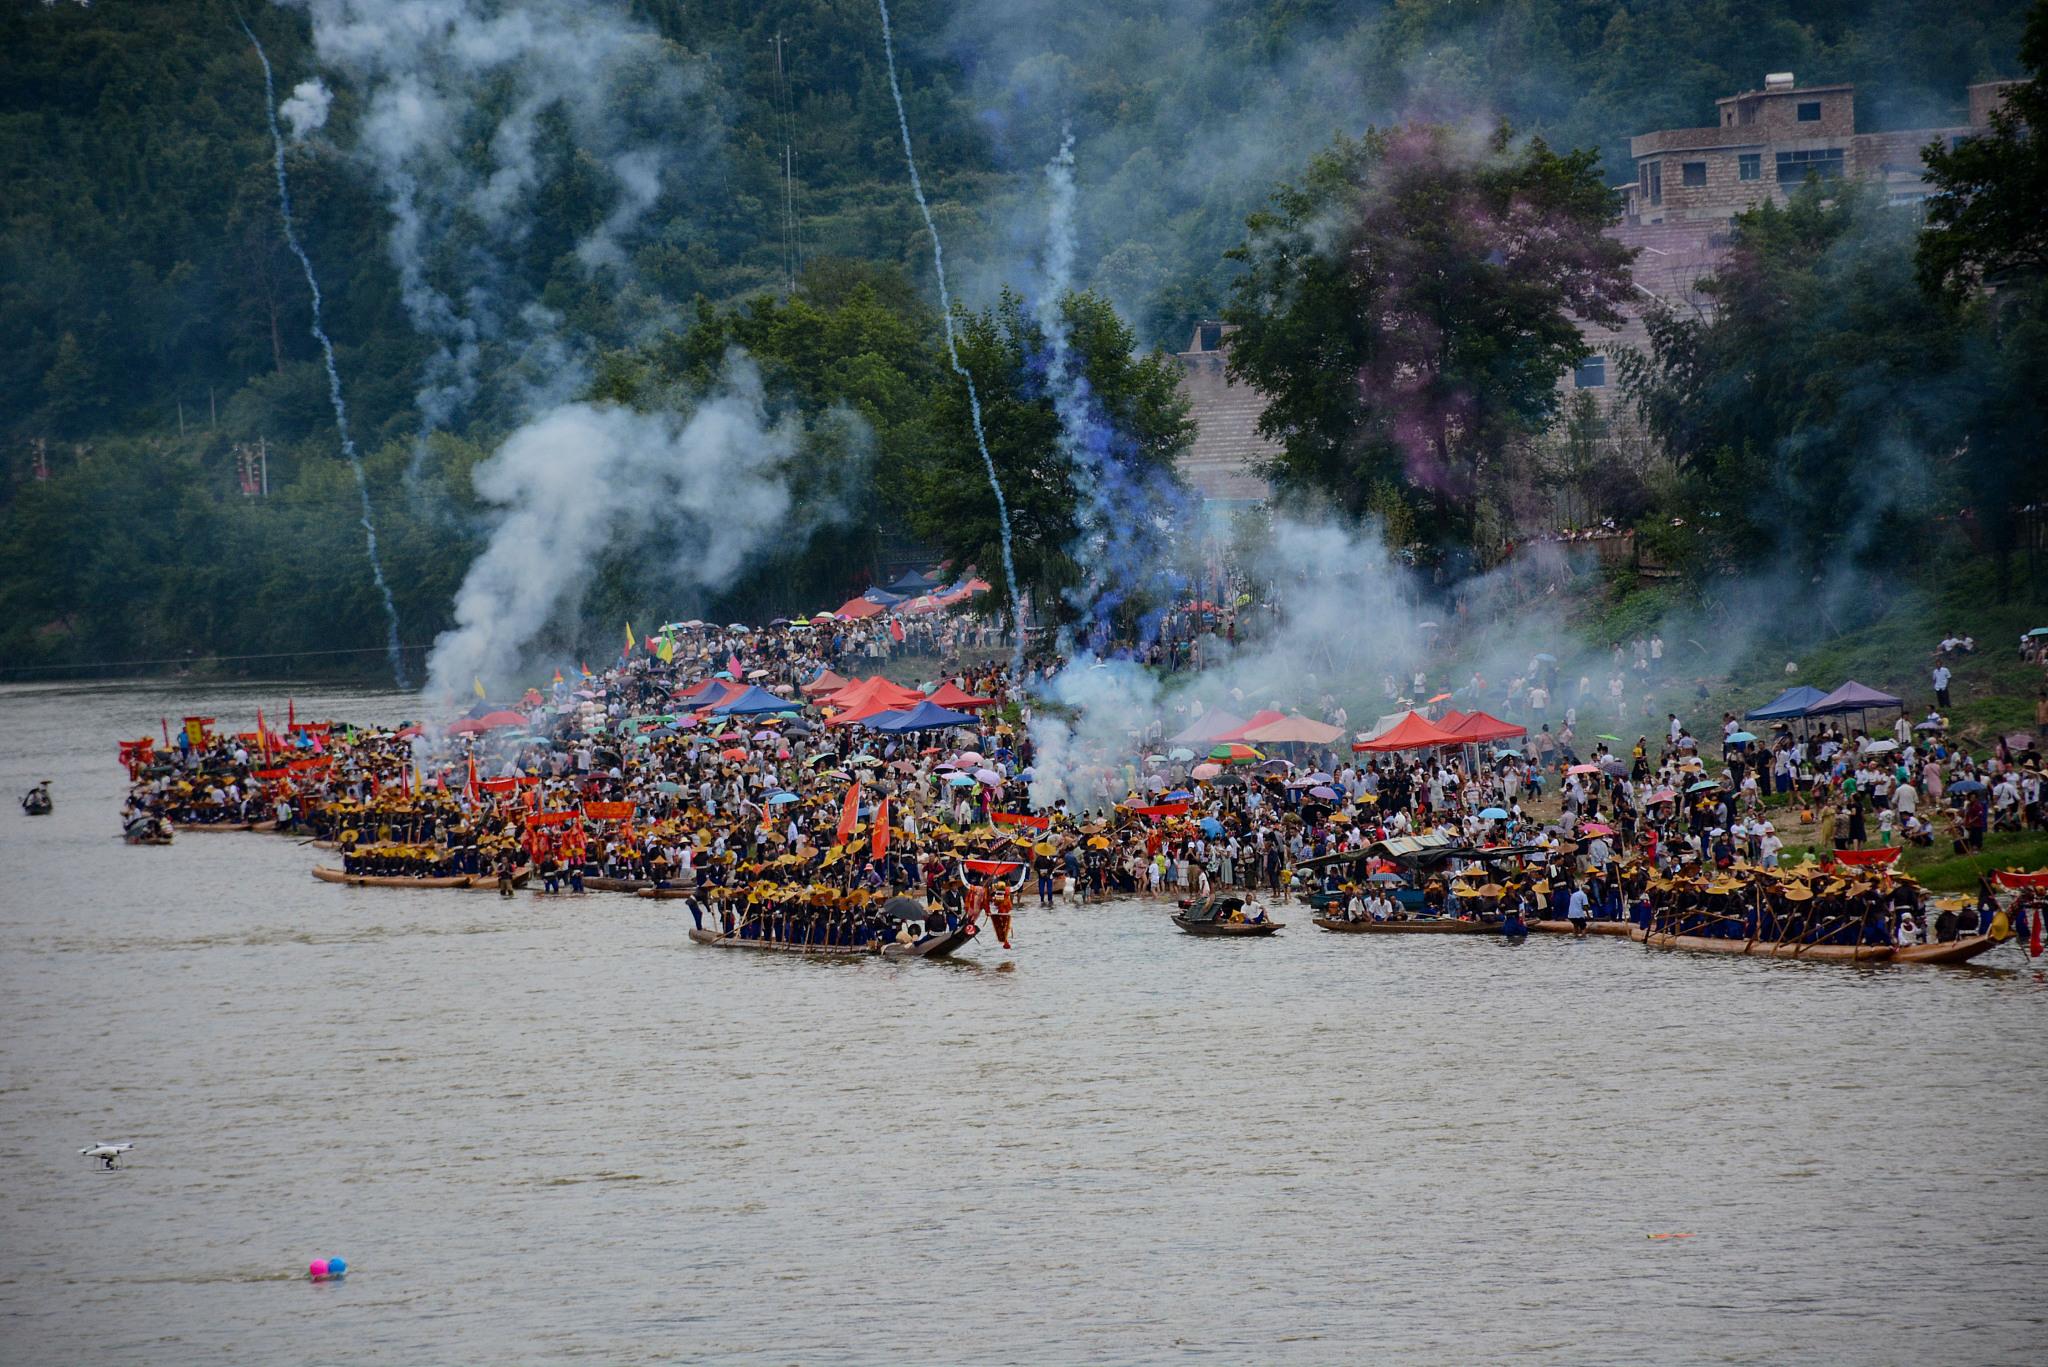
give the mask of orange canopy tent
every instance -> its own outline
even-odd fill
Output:
[[[803,685],[800,691],[809,696],[828,695],[848,686],[855,681],[841,676],[828,669],[817,678]]]
[[[1248,720],[1235,728],[1211,738],[1214,742],[1237,742],[1246,740],[1250,732],[1286,719],[1286,714],[1266,708],[1257,712]]]
[[[863,619],[881,614],[885,610],[881,605],[862,597],[856,597],[841,606],[834,615],[842,619]]]
[[[1283,717],[1276,721],[1246,729],[1242,734],[1242,739],[1255,744],[1299,743],[1326,745],[1341,739],[1344,733],[1342,728],[1296,715]]]
[[[1385,733],[1375,739],[1353,743],[1353,751],[1383,753],[1432,748],[1461,743],[1460,738],[1442,730],[1425,719],[1418,713],[1410,711],[1403,719]]]
[[[879,675],[871,678],[858,681],[823,697],[822,700],[834,708],[857,709],[872,701],[880,701],[890,707],[908,707],[924,700],[923,695],[914,690]]]

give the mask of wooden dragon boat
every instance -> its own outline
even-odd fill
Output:
[[[459,875],[427,877],[353,874],[328,866],[315,866],[311,871],[313,877],[319,881],[358,887],[425,888],[447,889],[469,887],[474,875]],[[495,882],[494,877],[491,881],[494,890]]]
[[[1728,955],[1855,963],[1889,963],[1896,951],[1889,945],[1836,945],[1777,942],[1653,932],[1644,938],[1651,948],[1688,950],[1695,952]]]
[[[1472,935],[1501,933],[1502,923],[1499,919],[1480,921],[1441,917],[1418,918],[1402,921],[1347,921],[1320,916],[1314,918],[1314,924],[1326,931],[1349,934],[1377,933],[1382,934],[1461,934]]]
[[[247,822],[199,823],[180,822],[174,821],[174,829],[178,832],[247,832],[254,829],[254,823]]]
[[[1635,929],[1630,923],[1622,921],[1589,921],[1587,931],[1589,935],[1611,936],[1628,938]],[[1572,934],[1572,925],[1568,919],[1543,919],[1529,922],[1529,929],[1536,933]],[[1640,939],[1640,935],[1632,937]]]
[[[1902,964],[1910,963],[1919,964],[1949,965],[1967,963],[2001,942],[1988,934],[1963,937],[1951,942],[1908,945],[1897,947],[1890,962]]]
[[[636,893],[644,889],[650,889],[654,886],[650,880],[614,877],[599,875],[591,876],[587,875],[584,879],[584,888],[589,891]]]

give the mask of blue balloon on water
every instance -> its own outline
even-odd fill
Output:
[[[347,1264],[343,1258],[333,1257],[328,1260],[328,1276],[337,1277],[344,1275],[347,1270]]]

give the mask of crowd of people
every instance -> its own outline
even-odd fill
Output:
[[[1493,914],[1645,920],[1658,905],[1682,917],[1729,917],[1714,899],[1735,898],[1749,909],[1726,924],[1798,921],[1824,912],[1838,934],[1891,934],[1937,921],[1906,876],[1835,863],[1843,853],[1942,840],[1973,850],[1991,829],[2048,829],[2041,771],[2031,752],[2004,740],[1986,754],[1953,743],[1940,712],[1870,730],[1837,719],[1750,734],[1732,713],[1704,746],[1674,713],[1652,734],[1584,737],[1547,656],[1496,693],[1509,743],[1376,749],[1327,691],[1306,702],[1310,715],[1267,709],[1260,718],[1312,722],[1338,737],[1326,743],[1236,744],[1198,700],[1132,721],[1115,742],[1060,756],[1059,783],[1042,783],[1031,729],[1040,698],[1013,688],[988,623],[954,613],[920,621],[801,619],[753,627],[687,622],[666,625],[600,671],[572,668],[505,705],[477,699],[466,717],[378,731],[325,723],[226,734],[195,718],[159,751],[147,739],[123,745],[135,778],[124,817],[292,830],[339,850],[344,873],[385,877],[493,876],[548,891],[641,887],[681,895],[698,926],[832,947],[878,942],[892,927],[876,908],[905,892],[923,899],[935,930],[976,923],[1014,883],[1040,904],[1231,891],[1283,901],[1310,895],[1340,915]],[[1399,900],[1365,862],[1329,858],[1418,834],[1520,853],[1410,884]],[[1613,650],[1616,669],[1657,673],[1664,643],[1655,636]],[[1796,865],[1783,831],[1814,828]],[[918,689],[885,676],[930,672]],[[1444,721],[1441,697],[1422,711]]]

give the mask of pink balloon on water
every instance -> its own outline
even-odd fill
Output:
[[[316,1279],[326,1277],[328,1273],[328,1262],[324,1259],[313,1259],[308,1266],[309,1276]]]

